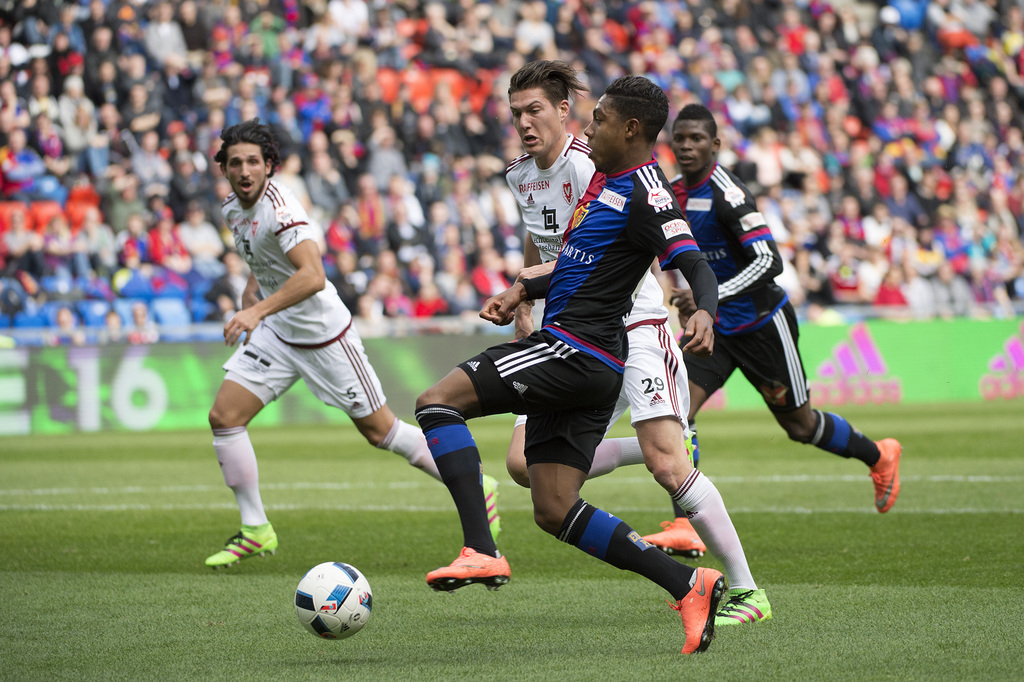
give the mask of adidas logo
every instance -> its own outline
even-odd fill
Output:
[[[530,193],[527,198],[526,203],[529,206],[533,206],[535,203],[532,193]]]
[[[522,396],[529,387],[517,381],[513,381],[513,388]]]
[[[820,378],[809,383],[816,404],[835,406],[854,404],[896,404],[902,401],[902,384],[899,378],[884,378],[888,371],[885,361],[864,323],[857,323],[851,329],[847,340],[836,345],[831,356],[818,366],[816,375]]]
[[[478,368],[480,363],[479,361],[470,361],[466,363],[471,369],[471,370],[475,372]]]
[[[655,393],[648,406],[653,406],[665,403],[665,400],[657,393]]]
[[[1016,334],[1004,342],[1003,352],[993,357],[988,364],[988,372],[982,375],[979,380],[979,391],[984,400],[1007,400],[1016,398],[1024,395],[1024,322]]]

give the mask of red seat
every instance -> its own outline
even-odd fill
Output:
[[[41,232],[45,230],[51,220],[55,217],[61,215],[65,215],[64,210],[59,202],[46,200],[33,202],[30,208],[30,212],[36,231]]]
[[[79,183],[70,189],[66,204],[77,203],[82,203],[99,208],[101,204],[101,196],[91,184]]]
[[[19,201],[2,201],[0,204],[0,234],[11,228],[11,215],[16,212],[20,212],[24,214],[26,218],[28,228],[32,230],[32,219],[29,206],[23,202]]]
[[[401,78],[396,70],[388,68],[380,68],[377,72],[377,80],[381,90],[381,97],[382,101],[389,105],[393,103],[398,96],[401,85]]]

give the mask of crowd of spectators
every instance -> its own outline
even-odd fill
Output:
[[[1024,296],[1024,172],[1024,4],[1019,0],[895,0],[885,5],[815,0],[490,0],[393,0],[20,0],[0,7],[0,64],[0,326],[50,326],[57,343],[82,342],[76,327],[117,326],[108,313],[119,300],[122,325],[171,324],[223,320],[237,310],[247,274],[218,212],[231,187],[211,162],[224,127],[255,117],[272,125],[283,151],[276,180],[292,189],[324,231],[322,247],[327,274],[350,309],[362,319],[472,314],[486,297],[505,288],[521,267],[523,234],[516,203],[503,181],[503,169],[521,150],[507,107],[508,76],[529,58],[561,58],[577,66],[596,97],[621,73],[645,74],[667,90],[674,111],[693,100],[707,104],[719,119],[723,163],[736,170],[754,190],[787,263],[780,280],[803,314],[812,318],[845,303],[905,317],[1012,315]],[[579,135],[589,120],[593,99],[575,103],[569,128]],[[664,141],[656,152],[670,178],[676,166]]]

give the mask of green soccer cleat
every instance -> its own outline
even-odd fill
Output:
[[[498,484],[496,479],[487,475],[483,475],[482,480],[483,490],[488,517],[489,527],[493,539],[496,543],[501,530],[500,521],[500,517],[497,512],[497,499],[499,495],[497,490]]]
[[[274,555],[278,546],[278,540],[275,532],[270,522],[259,526],[243,525],[238,533],[228,540],[224,549],[212,555],[205,560],[206,565],[213,568],[227,567],[253,556],[263,556],[267,553]]]
[[[716,614],[715,626],[726,626],[767,621],[772,618],[772,610],[764,589],[750,590],[740,588],[728,590],[728,600]]]

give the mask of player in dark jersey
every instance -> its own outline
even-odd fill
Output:
[[[482,318],[507,325],[523,300],[547,298],[542,329],[520,340],[494,346],[462,364],[417,398],[416,415],[440,472],[458,507],[465,545],[454,563],[427,574],[427,583],[437,590],[452,590],[477,581],[495,589],[509,581],[509,562],[499,553],[488,529],[480,480],[480,457],[466,423],[467,418],[509,412],[528,415],[525,450],[537,524],[545,531],[614,566],[641,574],[669,591],[682,618],[685,634],[683,653],[703,652],[711,642],[718,602],[725,588],[723,574],[712,569],[687,567],[657,550],[617,517],[588,504],[578,496],[598,442],[602,439],[619,393],[627,350],[624,319],[632,307],[632,295],[647,274],[652,258],[658,257],[663,267],[680,269],[694,291],[695,309],[686,326],[689,352],[707,355],[713,350],[717,289],[712,272],[695,244],[666,178],[653,158],[653,145],[667,118],[668,99],[661,89],[645,78],[627,75],[614,81],[594,108],[593,120],[585,131],[597,173],[575,211],[552,274],[522,281],[484,303]]]
[[[898,470],[902,446],[894,438],[873,442],[839,415],[812,408],[805,374],[798,348],[798,327],[794,308],[774,279],[782,270],[782,259],[764,218],[757,209],[753,195],[733,173],[716,163],[720,142],[712,112],[700,104],[684,106],[673,123],[671,145],[683,175],[671,183],[676,197],[685,210],[692,232],[718,279],[719,305],[715,324],[716,342],[713,358],[685,357],[691,397],[689,421],[693,430],[694,418],[707,398],[722,386],[737,368],[759,392],[790,440],[811,444],[836,455],[860,460],[869,467],[874,484],[876,509],[883,514],[894,505],[900,489]],[[687,291],[674,290],[673,301],[679,308],[682,323],[694,309],[692,298]]]

